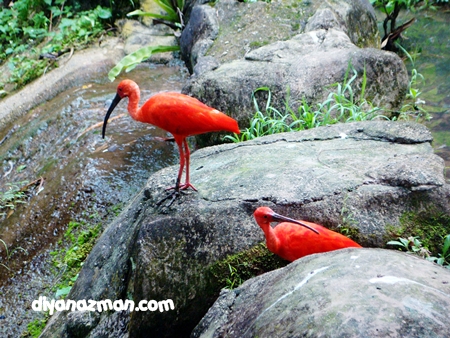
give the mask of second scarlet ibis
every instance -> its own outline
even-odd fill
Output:
[[[278,214],[268,207],[258,207],[254,213],[254,218],[265,234],[267,247],[272,252],[286,260],[293,261],[307,255],[331,251],[339,249],[351,247],[360,248],[361,246],[347,237],[312,222],[298,221]],[[272,228],[270,222],[282,222]]]
[[[156,94],[151,97],[139,109],[140,91],[138,86],[134,81],[126,79],[120,82],[117,88],[117,93],[110,106],[105,116],[102,133],[102,137],[105,137],[106,126],[109,118],[112,112],[122,98],[128,97],[128,111],[133,119],[142,122],[151,124],[170,132],[173,136],[178,146],[180,155],[180,166],[175,186],[168,189],[174,189],[177,194],[179,190],[184,190],[190,187],[195,190],[189,179],[189,171],[190,153],[186,137],[210,132],[225,131],[236,133],[241,133],[236,120],[219,111],[204,104],[195,98],[176,92],[164,92]],[[186,168],[186,180],[184,184],[180,184],[181,179],[184,167]]]

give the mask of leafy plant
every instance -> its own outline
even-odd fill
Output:
[[[82,48],[89,43],[104,30],[104,22],[111,17],[111,10],[98,6],[91,10],[73,14],[71,6],[65,6],[65,0],[52,1],[48,0],[39,1],[23,0],[13,1],[11,7],[1,9],[0,14],[0,62],[7,59],[8,67],[11,73],[8,79],[4,77],[2,81],[13,84],[15,89],[22,87],[52,68],[57,66],[55,59],[62,53],[73,48]],[[1,95],[7,95],[6,91],[2,90]],[[0,88],[4,88],[4,84],[0,84]]]
[[[166,14],[146,12],[140,10],[136,10],[127,14],[127,16],[145,16],[154,18],[153,22],[165,24],[175,30],[181,30],[184,28],[183,15],[185,8],[185,0],[154,0],[155,2]],[[128,72],[135,68],[140,63],[148,59],[154,54],[167,52],[180,51],[180,46],[148,46],[139,49],[136,51],[124,57],[108,74],[108,78],[112,81],[124,70]]]
[[[113,68],[112,68],[108,74],[108,78],[112,81],[120,74],[123,69],[128,72],[135,68],[138,64],[142,62],[152,56],[153,54],[158,53],[174,51],[179,51],[181,47],[177,46],[148,46],[139,49],[136,51],[126,56],[118,62],[118,64]]]
[[[63,299],[68,295],[77,279],[79,271],[95,243],[101,231],[101,224],[94,225],[83,221],[70,221],[67,226],[67,230],[64,233],[64,239],[69,244],[64,250],[57,250],[50,252],[53,266],[57,268],[57,273],[60,275],[57,282],[51,288],[55,293],[55,299]],[[27,331],[24,335],[28,334],[34,337],[39,337],[49,318],[48,311],[43,319],[37,319],[31,322],[27,326]],[[88,215],[89,219],[97,218],[99,214],[95,213]],[[61,239],[58,244],[62,243]]]
[[[407,239],[399,237],[397,240],[390,241],[386,244],[391,245],[399,246],[401,250],[408,252],[417,254],[422,257],[428,260],[436,263],[442,266],[446,266],[450,270],[450,234],[444,237],[444,241],[441,252],[438,257],[431,256],[430,252],[427,247],[423,247],[422,243],[417,236],[413,237],[413,236],[408,237]]]
[[[70,221],[68,227],[64,234],[64,239],[70,243],[69,247],[61,251],[54,251],[50,253],[53,257],[53,265],[62,271],[61,281],[56,286],[56,298],[65,297],[70,291],[73,284],[76,280],[83,263],[92,249],[99,234],[101,229],[101,223],[94,226],[82,222]]]
[[[450,234],[446,236],[445,236],[443,245],[441,253],[438,253],[439,257],[428,257],[427,259],[431,261],[435,262],[440,265],[445,266],[449,269],[450,269]]]
[[[423,247],[421,242],[418,237],[413,237],[411,236],[406,239],[404,238],[398,238],[398,241],[390,241],[386,244],[390,245],[394,245],[398,246],[405,251],[415,253],[425,258],[430,256],[430,251],[429,253],[428,249]]]
[[[45,319],[36,319],[29,323],[28,322],[27,329],[27,334],[34,338],[35,338],[39,337],[45,327],[46,324],[48,320],[48,314]]]
[[[166,14],[153,13],[149,12],[145,12],[141,10],[136,10],[128,14],[128,16],[148,16],[154,18],[154,23],[161,23],[169,26],[174,29],[184,29],[183,15],[185,7],[185,0],[154,0],[155,2]]]
[[[14,210],[17,204],[22,204],[27,202],[25,201],[26,195],[26,187],[29,181],[21,181],[23,182],[12,183],[8,183],[9,189],[4,192],[0,192],[0,216],[6,216],[8,210]]]
[[[2,266],[8,270],[10,270],[8,266],[9,264],[10,259],[15,252],[20,250],[27,254],[29,253],[23,248],[22,247],[18,247],[12,250],[9,249],[8,246],[4,240],[0,239],[0,243],[4,246],[6,253],[6,264],[2,263],[0,263],[0,266]]]
[[[69,279],[69,281],[70,285],[61,285],[61,283],[59,287],[56,291],[55,296],[56,299],[62,298],[65,298],[70,292],[72,288],[73,283],[77,280],[78,276],[78,274],[74,277]]]

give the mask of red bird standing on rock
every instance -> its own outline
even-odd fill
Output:
[[[361,246],[347,237],[312,222],[298,221],[278,214],[268,207],[258,207],[254,213],[254,218],[265,234],[267,247],[272,252],[286,260],[293,261],[304,256],[316,253],[326,252],[349,247],[361,248]],[[283,222],[272,228],[270,222]]]
[[[190,187],[196,191],[196,188],[190,183],[189,176],[189,169],[190,153],[186,138],[189,136],[201,134],[209,132],[227,131],[239,134],[240,132],[237,122],[232,118],[217,110],[206,105],[194,98],[180,93],[172,92],[165,92],[156,94],[147,100],[143,106],[139,109],[140,91],[138,86],[133,80],[122,80],[117,87],[117,93],[110,106],[106,114],[103,125],[102,136],[105,137],[106,126],[109,118],[112,112],[122,98],[128,97],[129,101],[128,106],[128,111],[133,119],[142,122],[151,124],[170,132],[173,136],[178,146],[180,155],[180,166],[177,179],[175,186],[167,189],[174,189],[177,195],[180,190],[184,190]],[[186,165],[186,180],[184,184],[180,184],[182,173]]]

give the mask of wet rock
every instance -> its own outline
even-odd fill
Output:
[[[439,212],[449,212],[450,190],[443,177],[443,161],[432,152],[430,132],[420,124],[379,121],[328,126],[296,133],[277,134],[238,144],[229,144],[205,148],[195,152],[191,158],[191,181],[199,191],[184,194],[170,207],[158,206],[157,202],[167,193],[164,189],[173,184],[179,166],[166,167],[149,178],[145,191],[136,196],[129,206],[109,227],[99,240],[85,263],[76,283],[68,297],[72,299],[124,299],[128,293],[137,304],[141,300],[173,300],[176,310],[163,312],[135,312],[120,321],[121,325],[129,324],[129,337],[139,337],[150,333],[162,337],[188,336],[215,300],[223,286],[212,272],[211,267],[229,255],[248,249],[264,240],[263,233],[253,220],[252,213],[259,206],[266,205],[278,212],[294,218],[309,220],[335,229],[340,225],[355,230],[355,239],[364,246],[385,246],[387,229],[399,225],[401,217],[407,212],[430,207]],[[49,324],[43,337],[64,336],[69,325],[67,315],[59,312]],[[108,323],[107,314],[102,314],[102,323]]]
[[[185,63],[189,67],[191,73],[193,72],[193,68],[197,63],[198,58],[204,56],[210,47],[211,47],[219,32],[219,27],[218,20],[215,9],[208,5],[203,5],[201,6],[195,6],[192,10],[189,21],[184,29],[180,39],[181,52],[184,58]]]
[[[450,303],[450,270],[411,255],[379,249],[346,249],[322,254],[311,255],[298,260],[286,267],[249,280],[236,290],[223,290],[220,296],[213,306],[195,329],[190,337],[307,337],[421,337],[428,336],[445,337],[450,333],[450,318],[447,314]]]

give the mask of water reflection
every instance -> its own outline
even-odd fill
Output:
[[[446,173],[447,181],[450,182],[450,67],[450,12],[440,9],[436,11],[419,11],[415,13],[408,12],[402,13],[399,22],[403,22],[413,17],[417,20],[403,35],[406,39],[402,43],[411,54],[419,53],[415,59],[415,65],[418,72],[422,74],[425,81],[418,86],[421,91],[420,98],[425,101],[425,109],[431,113],[432,119],[424,124],[431,129],[434,139],[433,145],[437,154],[444,158],[447,168]],[[410,71],[412,67],[410,62],[405,62]]]

